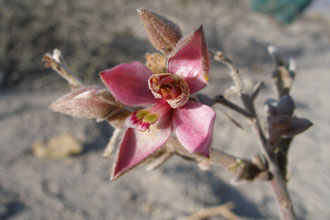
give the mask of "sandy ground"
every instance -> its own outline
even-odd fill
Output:
[[[277,219],[277,210],[269,187],[264,183],[247,183],[234,186],[230,184],[231,175],[224,169],[213,168],[209,171],[200,171],[195,165],[177,158],[173,158],[157,171],[147,172],[141,167],[111,183],[109,177],[112,161],[103,159],[102,151],[113,130],[108,124],[73,118],[48,111],[47,107],[53,100],[69,91],[61,79],[50,75],[28,82],[16,88],[9,88],[0,92],[0,219],[157,219],[174,219],[208,207],[231,201],[235,204],[234,212],[245,219]],[[269,79],[273,66],[266,52],[266,45],[275,44],[286,57],[292,57],[297,61],[298,72],[292,93],[297,105],[296,115],[309,118],[315,125],[309,130],[295,139],[290,152],[290,177],[289,188],[299,219],[329,219],[330,186],[330,154],[328,129],[330,124],[329,115],[330,107],[328,103],[330,78],[330,30],[329,21],[318,16],[315,12],[309,12],[299,21],[285,29],[279,28],[263,16],[250,13],[243,17],[240,9],[232,9],[228,16],[228,8],[218,5],[214,2],[188,4],[187,1],[181,1],[174,7],[175,1],[156,1],[143,4],[138,1],[118,9],[118,15],[124,14],[121,27],[116,27],[118,31],[129,28],[134,37],[145,42],[142,26],[135,15],[134,8],[144,6],[160,12],[176,21],[186,33],[201,24],[205,24],[206,33],[210,48],[221,48],[238,65],[247,80],[247,85],[251,88],[256,81],[265,80],[266,85],[256,103],[262,113],[265,98],[274,97]],[[234,128],[216,105],[217,117],[213,142],[213,147],[244,157],[249,157],[258,152],[258,147],[248,126],[243,123],[245,130]],[[47,139],[63,133],[69,133],[80,141],[84,147],[83,153],[75,157],[53,160],[35,158],[31,152],[31,146],[37,140]],[[231,83],[225,68],[219,64],[212,63],[209,87],[202,92],[213,96],[224,91]],[[123,40],[120,47],[128,47]],[[203,14],[200,7],[209,13]]]

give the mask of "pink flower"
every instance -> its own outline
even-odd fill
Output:
[[[208,106],[189,100],[189,95],[197,92],[206,86],[208,80],[209,62],[209,55],[205,41],[204,32],[202,26],[194,32],[188,35],[179,41],[173,51],[168,57],[167,68],[167,73],[153,74],[149,69],[139,62],[125,63],[100,73],[101,78],[110,91],[117,100],[129,106],[144,106],[149,105],[149,107],[136,111],[129,116],[126,123],[128,127],[121,143],[117,160],[113,172],[112,179],[116,179],[120,176],[146,159],[165,144],[174,130],[177,137],[180,142],[185,149],[192,153],[197,153],[207,157],[209,156],[209,147],[211,142],[215,117],[215,112]]]

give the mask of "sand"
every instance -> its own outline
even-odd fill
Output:
[[[208,171],[200,171],[196,165],[178,158],[172,158],[158,170],[147,173],[143,167],[135,169],[114,182],[109,181],[112,160],[105,160],[101,154],[113,130],[107,123],[74,118],[49,111],[46,107],[58,97],[69,91],[64,82],[52,73],[39,78],[34,78],[18,85],[0,90],[0,219],[131,219],[172,219],[190,214],[203,208],[217,205],[230,201],[235,204],[234,212],[244,219],[277,219],[277,209],[268,184],[255,182],[236,185],[230,184],[231,174],[221,168],[212,168]],[[210,49],[222,49],[238,66],[251,89],[256,81],[265,80],[265,86],[257,100],[258,109],[263,115],[265,98],[274,98],[269,77],[274,66],[267,54],[266,47],[270,44],[276,45],[286,58],[292,57],[296,60],[298,71],[292,92],[297,106],[296,115],[310,119],[315,124],[308,131],[296,137],[291,147],[289,161],[289,190],[297,213],[300,219],[328,219],[330,215],[329,203],[330,199],[330,154],[328,129],[330,125],[329,113],[330,55],[330,31],[329,20],[320,16],[317,11],[309,11],[299,20],[286,28],[280,28],[264,16],[255,14],[243,7],[236,8],[234,3],[223,5],[214,1],[171,1],[137,1],[124,5],[118,1],[113,3],[117,10],[113,10],[116,23],[113,32],[121,34],[128,30],[137,41],[147,41],[134,9],[138,7],[146,7],[162,13],[178,23],[186,33],[203,23]],[[237,129],[220,111],[221,106],[216,106],[217,118],[212,146],[242,157],[250,157],[259,152],[255,138],[242,117],[237,119],[242,122],[244,129]],[[59,134],[69,134],[76,138],[84,147],[84,151],[77,156],[60,159],[38,159],[31,153],[32,145],[38,140],[46,140]],[[212,63],[209,86],[201,92],[212,96],[221,93],[231,85],[226,68],[220,64]],[[130,44],[119,36],[117,50],[129,51]],[[142,48],[136,45],[132,48],[146,52],[152,48],[142,43]],[[114,54],[113,62],[124,59]],[[143,61],[143,53],[136,58]],[[70,57],[71,61],[80,57]],[[104,69],[95,69],[95,73]],[[111,52],[108,59],[112,59]]]

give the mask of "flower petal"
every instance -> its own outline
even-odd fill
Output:
[[[166,114],[159,122],[151,126],[149,131],[142,132],[132,128],[127,129],[121,144],[118,156],[113,172],[111,179],[113,180],[118,178],[125,173],[145,160],[166,143],[171,134],[172,130],[172,124],[170,120],[170,114]]]
[[[157,121],[165,116],[171,108],[169,105],[164,102],[160,102],[150,107],[143,109],[138,110],[134,112],[127,118],[126,122],[126,126],[132,128],[138,129],[140,131],[144,131],[148,130],[151,125],[157,123]]]
[[[127,63],[121,64],[111,69],[101,72],[100,76],[104,84],[105,84],[116,99],[124,104],[128,105],[135,106],[145,105],[157,102],[148,87],[148,79],[152,74],[152,72],[140,62],[133,62],[131,63]]]
[[[194,93],[202,89],[207,84],[210,61],[209,55],[206,43],[204,33],[202,25],[201,27],[194,32],[195,33],[190,34],[179,41],[176,47],[173,52],[169,57],[168,64],[168,72],[175,74],[186,80],[189,86],[191,93]]]
[[[180,108],[174,110],[173,120],[176,134],[178,139],[183,146],[190,152],[194,153],[198,153],[208,157],[208,152],[209,146],[211,142],[214,124],[215,118],[215,112],[208,106],[194,102],[190,101],[184,106]]]

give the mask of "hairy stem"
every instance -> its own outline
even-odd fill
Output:
[[[180,143],[177,138],[173,137],[171,137],[171,139],[167,142],[167,146],[171,147],[175,153],[175,154],[185,158],[190,159],[196,161],[202,161],[207,162],[211,165],[220,166],[225,167],[229,169],[239,160],[242,160],[239,158],[231,155],[215,149],[214,148],[210,148],[209,153],[209,158],[207,158],[198,154],[192,154],[187,151]]]
[[[242,115],[245,117],[249,118],[249,119],[253,118],[253,115],[246,111],[246,110],[235,104],[226,99],[224,96],[220,95],[216,97],[215,98],[215,103],[219,103],[225,106]]]
[[[178,155],[184,159],[198,163],[199,167],[204,170],[209,168],[211,166],[218,166],[227,168],[227,170],[234,174],[233,182],[234,181],[246,180],[249,181],[257,178],[263,181],[260,175],[265,174],[263,169],[256,163],[250,160],[242,159],[234,156],[215,149],[210,147],[209,154],[209,158],[196,154],[189,153],[179,142],[176,137],[171,137],[166,146],[172,151],[174,155]],[[267,180],[267,178],[263,180]]]

